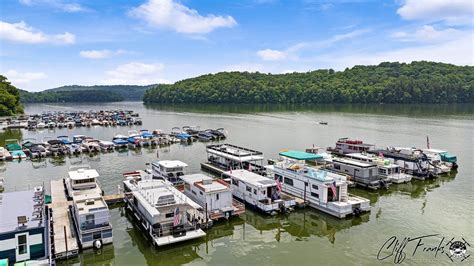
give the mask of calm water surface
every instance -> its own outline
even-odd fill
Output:
[[[296,211],[287,216],[268,217],[248,210],[243,216],[216,224],[203,239],[158,249],[153,248],[120,206],[111,210],[115,243],[99,253],[90,251],[64,263],[78,265],[177,265],[181,264],[204,265],[314,265],[318,264],[345,265],[361,265],[380,264],[376,256],[383,243],[392,235],[400,238],[436,234],[441,236],[427,239],[425,245],[438,245],[442,237],[459,239],[463,236],[471,245],[469,254],[473,253],[474,245],[474,206],[473,168],[474,158],[474,105],[441,106],[273,106],[219,105],[146,106],[138,102],[94,105],[26,105],[26,113],[58,110],[129,109],[139,112],[144,123],[142,128],[170,130],[173,126],[198,125],[203,129],[224,127],[228,132],[227,142],[263,151],[267,159],[276,157],[281,149],[304,149],[313,145],[324,147],[333,146],[337,138],[347,136],[362,139],[379,147],[391,145],[424,147],[427,134],[433,148],[446,149],[458,156],[459,171],[432,181],[414,181],[410,184],[394,185],[387,191],[376,192],[353,189],[349,192],[371,199],[372,212],[361,217],[339,220],[310,209]],[[89,164],[101,174],[100,181],[106,193],[116,193],[123,172],[144,168],[146,163],[156,160],[156,150],[143,149],[139,152],[113,153],[92,157],[87,156],[56,159],[49,158],[40,162],[24,161],[20,163],[11,162],[0,165],[6,180],[6,191],[19,190],[42,183],[49,187],[49,181],[65,177],[71,164]],[[9,138],[20,138],[83,134],[109,141],[115,133],[127,134],[128,127],[100,128],[61,129],[40,131],[6,132],[0,136],[0,143]],[[195,143],[187,146],[177,144],[160,150],[160,159],[180,159],[189,164],[189,173],[200,172],[199,163],[205,160],[205,143]],[[414,245],[406,247],[406,264],[452,264],[446,255],[419,251],[411,257]],[[329,121],[329,126],[320,126],[317,121]],[[393,257],[382,262],[393,265]]]

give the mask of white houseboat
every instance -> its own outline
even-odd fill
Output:
[[[224,172],[236,169],[245,169],[260,174],[264,174],[265,170],[263,164],[264,157],[262,152],[230,144],[216,144],[206,146],[207,158],[207,162],[201,163],[201,168],[203,169],[220,175]]]
[[[354,139],[346,138],[341,138],[337,140],[335,148],[330,147],[326,149],[336,154],[358,153],[365,152],[367,152],[375,148],[375,144],[369,144],[362,142],[364,141]]]
[[[267,214],[275,214],[279,212],[284,212],[291,211],[294,207],[296,203],[294,198],[281,193],[276,180],[273,180],[249,171],[241,169],[224,172],[221,177],[226,178],[230,178],[233,196],[242,201]]]
[[[78,166],[70,167],[68,175],[65,179],[65,184],[67,195],[70,199],[74,196],[84,193],[92,195],[93,194],[97,194],[102,195],[102,191],[99,186],[97,179],[99,176],[98,172],[94,169],[92,169],[87,165]]]
[[[127,205],[127,209],[131,211],[137,220],[139,225],[152,240],[154,246],[163,246],[179,242],[203,237],[207,234],[200,229],[200,225],[206,222],[204,213],[200,205],[190,199],[171,185],[170,183],[163,180],[144,180],[138,181],[134,178],[128,178],[123,181],[124,191],[129,191],[125,200]]]
[[[168,181],[175,185],[183,182],[181,178],[185,173],[185,169],[189,166],[187,164],[178,160],[163,160],[152,163],[152,175],[154,179],[163,179]]]
[[[393,183],[405,183],[411,181],[412,175],[405,173],[404,172],[399,165],[393,163],[389,160],[382,157],[371,154],[354,153],[350,153],[345,155],[345,157],[352,159],[370,163],[374,163],[377,165],[378,169],[379,176],[384,179],[388,179]]]
[[[208,214],[210,219],[215,220],[222,218],[228,219],[230,217],[239,215],[245,212],[245,205],[232,198],[232,190],[229,184],[220,179],[214,179],[203,174],[193,174],[191,175],[185,175],[181,177],[184,183],[183,193],[196,202],[201,205]]]
[[[368,162],[364,162],[347,158],[333,158],[332,160],[328,161],[327,168],[338,173],[350,175],[355,183],[360,186],[372,189],[387,188],[391,182],[384,177],[379,176],[378,171],[378,166],[374,163]]]
[[[110,219],[109,210],[103,198],[103,192],[99,187],[97,179],[99,176],[98,172],[88,166],[77,166],[71,168],[65,181],[66,190],[68,198],[72,199],[73,218],[75,226],[79,235],[78,239],[81,246],[84,249],[93,247],[99,249],[105,244],[109,244],[113,242],[112,230],[112,226],[109,220]]]
[[[348,184],[346,176],[338,174],[321,169],[315,169],[305,164],[306,160],[314,160],[318,159],[318,155],[309,153],[297,151],[286,151],[280,153],[281,159],[272,165],[265,166],[270,178],[277,180],[282,184],[282,191],[290,195],[301,198],[305,201],[312,207],[339,218],[343,218],[349,215],[355,214],[357,215],[363,212],[370,211],[370,201],[364,198],[348,194]]]
[[[108,207],[101,195],[91,191],[91,194],[81,194],[73,196],[73,207],[72,207],[75,225],[79,235],[78,238],[82,248],[84,249],[93,247],[99,249],[105,244],[110,244],[113,242],[112,227],[110,220],[110,216]]]
[[[428,178],[436,178],[436,173],[432,170],[434,170],[430,165],[430,161],[427,155],[423,153],[416,153],[408,152],[402,149],[398,149],[393,147],[390,147],[386,149],[373,150],[369,151],[369,153],[381,156],[386,159],[395,164],[399,165],[404,171],[404,172],[413,176],[413,178],[424,180]]]

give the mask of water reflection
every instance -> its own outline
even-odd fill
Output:
[[[19,129],[6,129],[8,130],[0,131],[0,146],[5,147],[5,140],[10,139],[18,139],[20,142],[23,136],[22,131]]]
[[[236,113],[247,114],[265,112],[328,112],[347,113],[370,114],[378,114],[404,116],[428,116],[439,115],[443,116],[456,115],[468,115],[474,113],[474,105],[470,104],[421,104],[413,105],[391,104],[319,104],[315,105],[299,104],[191,104],[143,104],[146,109],[162,111],[202,113]]]

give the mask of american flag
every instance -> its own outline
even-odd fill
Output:
[[[176,226],[180,224],[180,220],[179,209],[177,206],[174,211],[174,215],[173,226]]]
[[[279,179],[280,178],[276,178],[276,183],[278,191],[281,192],[282,190],[282,185]]]
[[[333,197],[336,197],[337,192],[336,191],[336,182],[334,181],[335,182],[331,183],[330,187],[333,193]]]

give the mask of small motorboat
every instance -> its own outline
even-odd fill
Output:
[[[0,147],[0,159],[1,161],[6,160],[10,160],[12,159],[11,155],[9,151],[3,147]]]
[[[100,139],[99,144],[101,151],[105,152],[109,152],[114,151],[114,143],[110,141],[105,141],[101,140]]]
[[[90,153],[99,152],[100,152],[101,148],[100,147],[100,141],[91,137],[86,137],[82,143],[82,146],[85,151]]]
[[[0,175],[0,192],[3,192],[4,190],[4,177],[1,177]]]
[[[326,121],[319,121],[319,124],[322,125],[328,125],[328,122]]]
[[[19,139],[9,139],[5,141],[5,142],[7,150],[9,151],[13,160],[20,160],[28,158],[22,149],[22,148],[18,140]]]
[[[61,141],[64,145],[66,149],[66,153],[72,155],[77,154],[81,154],[82,152],[82,148],[80,144],[74,143],[70,141],[68,136],[58,136],[57,139]]]
[[[198,140],[200,141],[207,142],[213,140],[214,140],[214,135],[208,132],[204,131],[200,131],[198,134]]]

